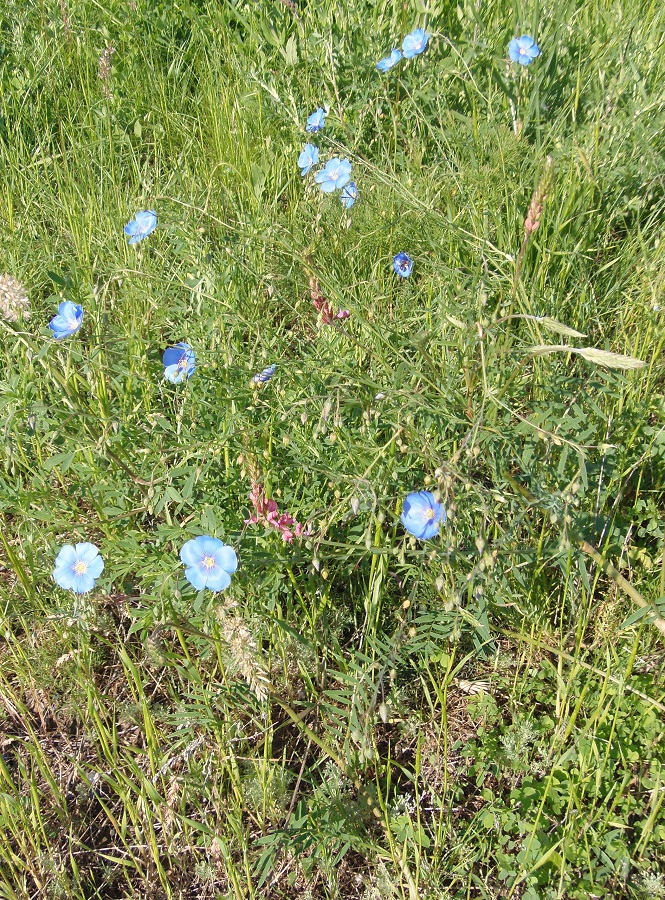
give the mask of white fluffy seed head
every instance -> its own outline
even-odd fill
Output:
[[[16,321],[20,318],[29,318],[30,314],[30,304],[23,285],[12,276],[7,274],[0,275],[0,314],[7,320],[12,322]]]

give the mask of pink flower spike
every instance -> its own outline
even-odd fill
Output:
[[[267,527],[280,531],[285,542],[292,543],[294,536],[300,536],[303,532],[302,525],[295,520],[290,514],[286,513],[279,514],[278,507],[275,499],[266,499],[263,485],[257,482],[253,482],[250,497],[252,503],[256,511],[249,519],[245,520],[245,524],[262,524]]]

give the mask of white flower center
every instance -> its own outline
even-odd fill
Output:
[[[425,516],[427,520],[432,520],[435,516],[435,511],[431,507],[426,510]]]
[[[81,575],[86,573],[88,569],[88,564],[82,560],[79,560],[74,564],[73,568],[76,575]]]
[[[213,557],[209,556],[205,556],[201,562],[204,568],[209,570],[215,567],[215,561]]]

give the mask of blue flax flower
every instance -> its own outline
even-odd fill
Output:
[[[341,196],[341,201],[344,207],[348,209],[353,205],[358,196],[357,184],[352,180],[343,188]]]
[[[413,260],[404,252],[400,252],[393,257],[393,268],[396,274],[403,278],[409,277],[412,271],[413,265]]]
[[[351,165],[347,159],[340,160],[339,158],[334,157],[327,162],[325,167],[316,174],[315,180],[324,192],[332,192],[336,189],[341,189],[350,181]]]
[[[180,552],[180,557],[186,568],[185,577],[198,591],[207,588],[216,592],[228,588],[231,582],[230,575],[236,571],[238,563],[235,551],[220,540],[209,536],[200,536],[186,542]]]
[[[315,133],[323,129],[325,125],[325,110],[320,107],[310,114],[307,120],[306,130],[311,133]]]
[[[96,579],[100,576],[104,568],[104,563],[96,546],[92,543],[84,542],[74,545],[66,545],[62,547],[56,559],[55,568],[52,574],[55,581],[61,588],[79,593],[87,593],[94,588]]]
[[[404,527],[409,533],[422,540],[428,540],[435,536],[438,532],[442,523],[446,522],[446,513],[442,504],[436,501],[432,493],[428,491],[412,492],[405,499],[401,516],[401,521]]]
[[[301,176],[304,176],[308,174],[314,164],[318,163],[319,153],[318,148],[310,143],[306,143],[298,159],[298,166],[301,167]]]
[[[514,38],[510,41],[508,49],[510,58],[513,62],[517,62],[524,66],[528,66],[536,57],[540,55],[540,50],[533,38],[527,35],[524,35],[518,38]]]
[[[134,219],[124,226],[124,233],[129,236],[129,244],[135,244],[142,240],[154,231],[157,225],[157,216],[155,211],[151,210],[137,212]]]
[[[252,382],[257,383],[267,383],[273,376],[276,370],[276,364],[273,364],[253,376]]]
[[[179,383],[188,378],[193,374],[196,368],[195,361],[195,353],[187,342],[181,342],[172,347],[167,348],[163,355],[163,363],[165,367],[164,376],[168,381],[175,384]]]
[[[426,49],[430,35],[419,27],[405,37],[402,44],[402,51],[405,58],[412,58],[421,53]]]
[[[391,51],[389,56],[382,59],[376,64],[377,69],[382,72],[386,72],[396,65],[402,59],[402,54],[399,49],[396,48]]]
[[[70,336],[78,331],[81,326],[83,317],[83,308],[79,305],[75,304],[69,300],[59,303],[58,314],[51,319],[49,326],[53,333],[54,339],[59,340]]]

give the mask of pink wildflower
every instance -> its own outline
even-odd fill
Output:
[[[328,300],[320,292],[317,280],[313,276],[310,280],[310,295],[313,303],[320,315],[322,324],[331,324],[334,320],[348,318],[351,313],[347,310],[340,310],[336,313]]]
[[[272,499],[266,498],[263,485],[254,480],[250,496],[255,512],[251,514],[249,519],[245,520],[246,524],[262,524],[280,532],[284,541],[289,543],[293,542],[294,537],[300,537],[303,532],[303,526],[287,513],[278,514],[277,503]]]

